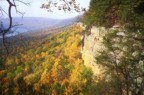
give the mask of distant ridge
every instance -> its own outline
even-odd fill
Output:
[[[26,32],[36,32],[41,30],[46,29],[50,30],[59,28],[68,26],[77,22],[80,20],[80,16],[76,16],[76,17],[68,19],[54,19],[50,18],[34,17],[14,17],[13,20],[13,25],[15,25],[19,24],[20,25],[13,28],[12,29],[11,31],[14,31],[13,36],[17,35],[18,34]],[[3,25],[0,26],[2,28],[7,28],[9,23],[9,19],[7,18],[3,19],[2,18]],[[6,35],[11,36],[11,33],[10,35],[8,34]]]

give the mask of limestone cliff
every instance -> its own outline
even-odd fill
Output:
[[[103,36],[105,35],[106,31],[106,29],[102,27],[100,28],[98,28],[94,26],[91,28],[90,34],[88,36],[87,34],[83,35],[82,40],[83,38],[83,46],[81,51],[82,55],[82,57],[84,61],[85,66],[90,67],[92,70],[95,76],[101,77],[100,76],[102,75],[103,71],[101,66],[97,64],[96,64],[95,60],[96,62],[95,58],[97,54],[98,56],[99,52],[100,51],[104,48],[102,44]]]
[[[89,36],[88,34],[84,34],[82,37],[82,38],[83,43],[81,51],[82,57],[84,61],[85,66],[90,67],[92,70],[94,74],[94,76],[98,77],[96,78],[100,78],[104,75],[103,72],[104,74],[104,69],[101,65],[97,64],[96,63],[96,58],[95,58],[98,54],[99,56],[99,52],[105,49],[102,43],[103,41],[103,37],[104,37],[106,33],[110,32],[110,31],[119,29],[120,31],[124,31],[120,29],[118,25],[114,25],[116,26],[111,27],[113,28],[107,29],[103,27],[99,27],[93,26],[90,31]],[[123,33],[124,32],[119,32],[118,35],[122,35]]]

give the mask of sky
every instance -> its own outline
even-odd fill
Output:
[[[74,11],[68,12],[59,11],[55,8],[53,9],[52,7],[53,11],[54,12],[49,12],[45,9],[42,9],[40,8],[42,4],[47,2],[47,0],[20,0],[22,1],[30,3],[30,5],[28,6],[25,5],[20,3],[17,3],[18,6],[17,9],[22,12],[25,13],[24,16],[25,17],[45,17],[49,18],[62,19],[75,17],[76,16],[81,14]],[[88,9],[90,0],[76,0],[77,3],[81,5],[80,6],[85,8]],[[2,7],[5,11],[8,10],[8,2],[7,4],[6,0],[0,0],[0,7]],[[12,14],[13,17],[20,17],[21,15],[16,13],[15,10],[16,9],[13,9]],[[4,17],[6,17],[5,15]]]

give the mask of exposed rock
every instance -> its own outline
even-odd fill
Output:
[[[86,29],[86,25],[84,25],[84,24],[80,22],[76,24],[79,26],[84,30]]]
[[[105,76],[104,72],[105,68],[101,66],[102,65],[96,63],[96,55],[97,57],[100,53],[99,52],[104,50],[105,49],[106,49],[103,44],[102,41],[103,43],[103,38],[106,34],[110,32],[117,31],[117,35],[119,36],[126,37],[127,35],[125,33],[125,29],[124,29],[118,25],[116,25],[111,28],[107,29],[103,27],[99,27],[93,26],[90,31],[90,33],[84,34],[81,39],[82,41],[82,50],[81,48],[82,57],[84,61],[84,65],[91,68],[95,77],[98,79],[100,79],[104,77],[105,77]],[[121,40],[118,38],[114,38],[115,42],[119,42]],[[119,53],[118,57],[122,57],[123,56],[123,52]],[[119,47],[119,45],[117,44],[113,44],[113,47]],[[128,48],[126,47],[122,48],[126,51]],[[128,41],[125,39],[123,39],[123,41]],[[116,61],[119,62],[119,60]],[[117,52],[119,52],[118,50]],[[135,56],[135,53],[134,54]]]
[[[90,35],[86,35],[86,34],[82,37],[83,45],[81,52],[82,53],[82,57],[84,61],[85,66],[92,68],[92,70],[94,74],[94,76],[98,77],[96,78],[101,78],[102,76],[103,71],[104,71],[102,67],[100,65],[96,64],[96,58],[95,58],[97,54],[98,56],[99,52],[100,51],[104,49],[104,48],[102,44],[103,36],[105,35],[106,31],[106,29],[102,27],[100,28],[98,28],[94,26],[91,28],[91,32]]]

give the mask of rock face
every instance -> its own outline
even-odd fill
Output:
[[[83,35],[81,39],[83,44],[82,43],[81,55],[82,53],[82,58],[84,61],[84,65],[91,68],[95,77],[99,79],[99,78],[101,79],[104,75],[104,67],[103,67],[100,65],[96,63],[96,56],[99,55],[99,52],[105,49],[102,43],[103,42],[103,38],[105,35],[106,34],[109,32],[113,31],[114,30],[125,31],[123,30],[118,26],[120,25],[116,25],[111,28],[107,29],[103,27],[99,27],[93,26],[90,31],[90,33],[86,34]],[[85,26],[81,26],[84,25],[80,23],[79,25],[85,30],[86,29]],[[122,36],[126,35],[122,32],[119,32],[118,35],[124,35]]]
[[[95,77],[100,78],[102,76],[103,70],[101,66],[97,64],[96,63],[96,58],[95,60],[96,55],[100,54],[98,52],[104,49],[103,45],[102,44],[103,36],[107,33],[105,28],[101,27],[102,28],[98,28],[94,26],[92,27],[90,33],[91,31],[90,35],[85,34],[82,38],[83,44],[81,51],[82,55],[82,57],[84,61],[85,66],[90,67],[92,70],[94,74],[94,76],[97,76]]]
[[[111,28],[107,29],[103,27],[99,27],[93,26],[90,31],[89,35],[87,34],[83,35],[82,37],[82,41],[83,43],[81,51],[82,57],[84,61],[84,65],[91,68],[93,72],[94,76],[96,76],[98,78],[102,78],[104,75],[104,67],[103,67],[100,65],[96,63],[96,56],[99,55],[99,52],[105,49],[102,43],[103,42],[103,38],[105,35],[106,34],[109,32],[113,31],[114,30],[119,30],[120,32],[119,31],[117,35],[120,35],[125,36],[124,32],[121,31],[125,31],[123,29],[118,26],[120,25],[116,25]],[[84,29],[86,28],[81,27]],[[121,56],[123,55],[118,55]]]

